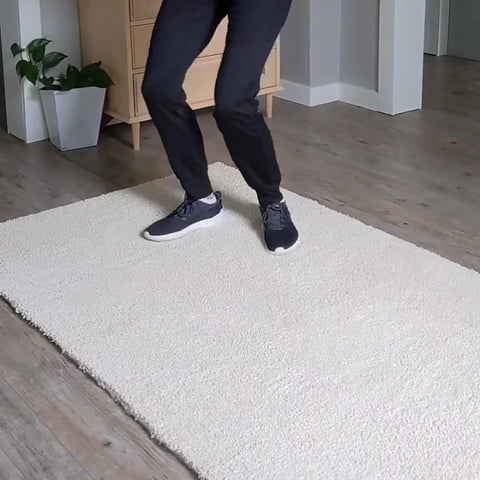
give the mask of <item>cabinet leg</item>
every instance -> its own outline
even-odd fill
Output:
[[[266,114],[267,118],[272,118],[273,116],[273,94],[269,94],[265,95],[266,110]]]
[[[133,148],[136,151],[140,150],[141,144],[141,124],[139,121],[138,123],[134,123],[131,125],[132,131]]]

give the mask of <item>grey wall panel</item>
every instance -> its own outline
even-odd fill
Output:
[[[340,78],[341,82],[374,90],[378,89],[379,19],[380,5],[379,0],[342,0],[340,64]]]
[[[309,85],[310,81],[310,0],[294,0],[289,17],[283,30],[281,36],[281,73],[282,79],[305,85]]]
[[[311,60],[310,85],[315,87],[339,82],[340,62],[341,28],[341,0],[311,0],[310,9],[310,56]]]
[[[449,32],[448,53],[452,55],[480,61],[480,0],[451,0],[450,9],[450,23]]]

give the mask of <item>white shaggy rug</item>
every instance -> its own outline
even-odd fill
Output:
[[[255,199],[236,170],[217,163],[211,169],[213,184],[224,192],[227,211],[223,224],[216,229],[200,231],[175,243],[158,244],[141,239],[140,230],[179,203],[182,195],[173,177],[0,224],[0,293],[27,319],[53,340],[124,404],[156,437],[181,456],[201,477],[210,480],[240,480],[479,479],[480,471],[480,275],[476,273],[292,193],[285,193],[302,235],[302,248],[288,257],[274,257],[265,252],[260,240]]]

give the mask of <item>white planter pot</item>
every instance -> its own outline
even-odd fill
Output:
[[[56,147],[63,151],[93,146],[97,145],[106,89],[94,87],[72,89],[68,91],[59,91],[41,90],[40,93],[47,124],[50,140]]]

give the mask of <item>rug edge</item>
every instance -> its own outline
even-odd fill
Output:
[[[162,449],[175,458],[194,475],[200,480],[209,480],[194,463],[187,459],[179,452],[156,434],[154,429],[143,415],[137,414],[134,408],[126,401],[122,397],[115,389],[102,380],[101,375],[97,375],[94,370],[88,367],[61,345],[54,336],[30,319],[21,309],[16,302],[11,300],[3,291],[0,291],[0,298],[4,300],[18,317],[30,327],[34,329],[49,341],[57,350],[57,351],[69,361],[91,381],[108,394],[115,404],[119,406],[124,413],[144,429],[156,446]]]

